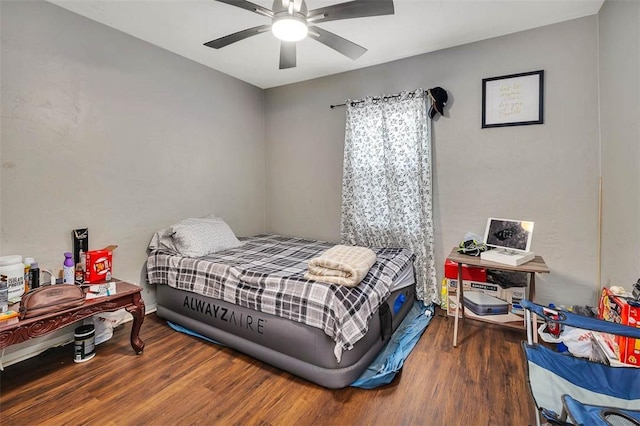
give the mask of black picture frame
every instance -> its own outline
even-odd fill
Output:
[[[482,79],[482,128],[487,128],[544,124],[544,70],[527,72]]]

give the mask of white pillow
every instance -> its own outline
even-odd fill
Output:
[[[201,257],[213,253],[232,248],[238,247],[242,244],[237,238],[229,226],[223,219],[215,217],[207,217],[203,218],[189,218],[181,221],[169,228],[156,232],[150,244],[150,248],[165,248],[178,253],[183,256],[188,257]]]
[[[167,249],[174,252],[178,252],[177,251],[174,244],[172,238],[173,233],[172,228],[165,228],[155,232],[148,246],[148,250],[163,249]]]

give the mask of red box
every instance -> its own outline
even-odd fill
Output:
[[[626,300],[615,295],[607,288],[604,288],[599,302],[598,315],[600,319],[630,326],[640,328],[640,307],[629,305]],[[619,357],[621,362],[640,366],[640,339],[635,339],[619,336],[615,336],[616,342],[619,348]]]
[[[92,283],[111,280],[112,274],[112,250],[108,249],[97,250],[87,251],[85,254],[86,258],[85,279],[85,283]]]
[[[463,280],[482,282],[486,282],[487,278],[486,269],[474,267],[471,267],[467,265],[463,265],[462,270]],[[454,279],[458,279],[458,264],[450,260],[446,260],[444,266],[445,278]]]

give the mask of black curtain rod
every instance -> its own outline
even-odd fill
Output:
[[[397,95],[390,95],[382,97],[375,97],[372,99],[377,100],[383,100],[391,98],[396,98],[400,96],[399,94]],[[351,101],[351,105],[353,106],[357,104],[365,102],[365,100],[357,100],[355,101]],[[332,109],[336,107],[345,106],[346,106],[346,103],[341,104],[330,105],[331,110]]]
[[[373,100],[384,100],[392,98],[396,98],[402,96],[399,94],[395,94],[397,95],[389,95],[381,97],[373,97]],[[339,107],[346,106],[346,103],[342,103],[340,104],[334,104],[330,105],[331,110],[332,109],[336,107]],[[357,101],[352,101],[350,102],[352,106],[353,106],[360,103],[365,102],[365,100],[355,100]]]

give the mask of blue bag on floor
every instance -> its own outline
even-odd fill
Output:
[[[218,345],[226,347],[227,346],[217,341],[202,335],[196,332],[169,321],[167,321],[167,323],[170,327],[176,331],[202,339],[215,344]]]
[[[425,306],[423,302],[416,301],[387,344],[370,365],[356,381],[351,384],[352,387],[371,389],[385,385],[390,383],[403,366],[404,362],[407,358],[431,320],[434,314],[434,309],[433,305]]]

